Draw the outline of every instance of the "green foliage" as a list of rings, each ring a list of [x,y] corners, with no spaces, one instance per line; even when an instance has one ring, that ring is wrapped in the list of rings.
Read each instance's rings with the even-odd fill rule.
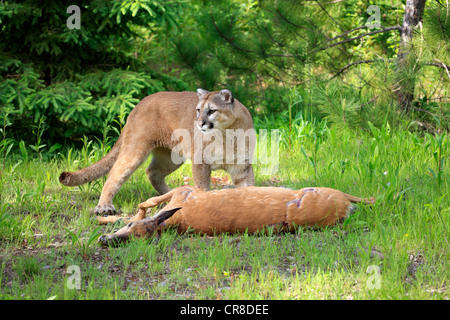
[[[35,257],[31,256],[25,259],[19,259],[19,260],[15,262],[13,267],[16,273],[20,275],[20,277],[23,277],[29,279],[33,278],[33,276],[40,273],[42,267],[42,263],[39,262]]]
[[[145,1],[83,1],[76,3],[81,9],[81,29],[70,29],[65,25],[68,18],[67,7],[72,3],[61,1],[52,3],[31,0],[19,2],[0,2],[1,33],[0,38],[0,102],[4,121],[2,147],[4,156],[14,141],[24,140],[25,145],[32,145],[39,156],[44,149],[55,151],[58,144],[78,142],[83,135],[98,135],[98,128],[106,124],[116,124],[115,120],[122,119],[117,127],[123,126],[123,120],[129,112],[144,96],[163,90],[182,90],[187,88],[183,81],[171,76],[152,69],[136,51],[149,35],[178,27],[175,19],[178,3],[157,0]],[[39,131],[32,131],[38,125]]]
[[[327,125],[326,121],[316,122],[295,118],[288,127],[289,113],[280,119],[258,120],[258,126],[264,128],[281,127],[280,164],[278,172],[270,177],[259,174],[261,165],[254,165],[257,185],[281,186],[298,189],[309,186],[325,186],[363,197],[376,196],[376,204],[369,206],[360,204],[355,214],[342,225],[318,230],[300,229],[295,234],[239,235],[228,234],[215,237],[205,237],[193,234],[179,236],[175,229],[165,230],[160,236],[149,239],[133,239],[118,248],[101,248],[97,242],[98,235],[110,233],[122,225],[99,226],[90,212],[97,202],[103,181],[99,180],[99,189],[62,188],[53,174],[64,168],[83,166],[85,161],[94,161],[104,155],[97,140],[84,139],[85,150],[76,150],[51,160],[30,158],[28,162],[15,162],[9,157],[0,177],[0,241],[3,249],[0,258],[1,298],[26,299],[46,299],[53,296],[59,299],[203,299],[308,299],[444,299],[449,296],[446,282],[448,278],[450,199],[449,195],[450,180],[447,160],[450,149],[448,133],[436,136],[413,131],[410,127],[395,130],[387,122],[378,127],[369,123],[367,130]],[[114,200],[126,217],[134,214],[137,204],[156,193],[148,184],[144,165],[125,184]],[[72,265],[80,266],[81,286],[80,291],[67,288],[68,267]],[[175,187],[183,184],[183,177],[192,173],[188,163],[168,177],[169,187]],[[381,289],[372,289],[368,284],[371,274],[366,271],[369,266],[380,267]],[[440,185],[429,169],[436,173],[441,163]],[[302,101],[293,93],[292,101]]]
[[[88,256],[89,250],[91,246],[92,245],[97,242],[97,241],[101,235],[100,232],[101,227],[97,227],[91,232],[87,238],[87,239],[82,237],[82,230],[80,230],[76,233],[71,231],[67,229],[65,229],[70,236],[72,241],[72,248],[76,249],[78,248],[81,254],[85,260]]]
[[[7,1],[1,3],[0,18],[2,22],[2,39],[0,47],[2,52],[7,56],[26,63],[32,63],[35,69],[44,79],[49,84],[57,80],[73,79],[77,73],[84,73],[86,68],[98,68],[97,64],[110,64],[125,67],[133,62],[132,54],[134,42],[131,37],[139,38],[140,34],[135,29],[139,27],[147,27],[162,26],[168,23],[175,26],[176,3],[156,0],[136,1],[78,1],[77,5],[81,8],[81,29],[70,29],[66,27],[66,22],[70,15],[67,11],[71,1],[60,1],[53,3],[36,0],[28,0],[18,3]],[[23,44],[28,45],[27,50],[23,50]]]
[[[9,114],[9,123],[22,124],[19,128],[7,128],[5,132],[10,129],[15,137],[21,137],[24,126],[33,127],[35,123],[40,124],[39,136],[45,131],[48,139],[54,143],[72,139],[76,141],[81,135],[92,135],[98,133],[98,128],[105,123],[113,124],[113,119],[124,118],[143,96],[156,92],[164,90],[163,83],[142,72],[141,73],[116,69],[106,72],[89,73],[81,77],[79,81],[75,82],[66,81],[40,89],[27,87],[29,94],[11,96],[6,107],[14,111]],[[6,80],[0,84],[0,90],[7,92],[20,92],[17,88],[18,83]]]
[[[414,47],[421,52],[410,56],[411,67],[396,68],[399,38],[398,28],[388,29],[402,23],[403,7],[391,1],[269,1],[238,1],[228,0],[208,5],[202,1],[194,1],[195,11],[186,10],[182,23],[187,25],[175,39],[178,54],[200,84],[217,89],[225,85],[259,117],[281,113],[291,107],[287,98],[291,90],[304,91],[303,96],[308,103],[297,105],[295,110],[305,114],[305,109],[318,106],[321,115],[336,124],[363,127],[367,121],[381,126],[387,112],[393,126],[399,123],[399,115],[394,114],[398,109],[395,92],[400,77],[404,83],[411,83],[417,108],[405,118],[425,121],[431,130],[448,130],[448,77],[444,69],[436,69],[436,58],[449,66],[447,33],[448,11],[433,2],[426,6],[423,35],[418,29],[415,37],[421,44]],[[379,9],[380,27],[370,29],[365,26],[370,16],[369,5],[375,5]],[[424,84],[431,79],[438,81],[434,88]],[[433,51],[435,55],[425,55],[426,50]]]
[[[366,10],[371,4],[380,8],[380,23],[383,29],[400,24],[403,13],[402,6],[391,1],[318,1],[228,0],[212,2],[194,0],[189,2],[153,0],[78,1],[81,12],[81,29],[69,29],[66,23],[71,14],[66,12],[70,1],[49,2],[38,0],[4,1],[0,3],[0,125],[1,134],[0,151],[3,159],[13,151],[26,155],[20,144],[31,150],[29,156],[44,157],[75,145],[80,146],[82,137],[103,139],[98,128],[110,128],[110,134],[117,137],[130,110],[145,96],[163,90],[193,90],[200,87],[210,90],[227,88],[250,109],[254,118],[271,119],[283,127],[286,120],[291,133],[292,125],[298,118],[310,121],[327,119],[327,123],[333,125],[365,128],[368,121],[378,127],[387,121],[394,128],[409,120],[429,132],[440,132],[449,130],[448,75],[444,66],[449,66],[449,24],[448,11],[436,2],[427,2],[422,29],[416,30],[412,53],[403,68],[396,68],[399,38],[398,30],[369,29],[365,26],[371,14]],[[414,94],[413,108],[409,114],[399,114],[394,94],[399,82],[416,84],[409,88]]]

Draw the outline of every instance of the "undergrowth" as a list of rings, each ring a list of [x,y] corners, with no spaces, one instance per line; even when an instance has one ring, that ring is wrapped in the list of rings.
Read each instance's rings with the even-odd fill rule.
[[[374,196],[377,200],[374,206],[361,205],[354,216],[343,224],[321,230],[300,229],[294,234],[268,235],[221,235],[214,237],[176,234],[174,230],[167,230],[158,238],[132,241],[117,248],[101,248],[97,241],[98,235],[112,232],[124,223],[98,227],[92,211],[98,200],[105,178],[74,188],[63,187],[58,181],[59,172],[86,166],[100,159],[110,148],[113,139],[84,140],[82,150],[71,149],[47,154],[39,146],[7,149],[7,158],[1,160],[0,189],[0,278],[2,299],[332,299],[448,299],[449,255],[449,174],[448,169],[449,137],[446,133],[434,135],[411,131],[407,123],[400,130],[391,130],[388,121],[380,127],[368,124],[366,130],[358,130],[307,121],[299,117],[289,125],[260,121],[256,123],[256,128],[279,129],[279,164],[269,176],[259,163],[254,164],[257,186],[278,186],[296,189],[311,186],[325,186],[363,197]],[[145,164],[132,175],[113,201],[122,216],[135,213],[138,203],[156,194],[144,175]],[[173,187],[192,182],[189,162],[168,177],[168,184]],[[226,172],[213,172],[214,188],[221,188],[230,181]],[[68,271],[71,265],[79,269],[79,287],[69,286],[75,275]]]

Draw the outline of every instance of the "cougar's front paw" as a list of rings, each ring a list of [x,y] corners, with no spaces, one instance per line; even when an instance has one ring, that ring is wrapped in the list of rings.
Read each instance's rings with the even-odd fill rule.
[[[114,205],[110,204],[105,204],[103,205],[97,205],[94,210],[94,213],[98,215],[114,215],[116,212]]]

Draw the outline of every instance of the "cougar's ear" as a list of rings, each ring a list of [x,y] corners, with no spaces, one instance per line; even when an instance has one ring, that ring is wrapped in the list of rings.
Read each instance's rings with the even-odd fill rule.
[[[209,91],[199,88],[198,87],[197,92],[199,100],[201,100]]]
[[[182,208],[180,207],[172,209],[160,211],[154,218],[156,221],[157,226],[169,218],[176,212]]]
[[[227,89],[224,89],[220,91],[219,95],[225,103],[233,104],[232,103],[234,102],[234,98],[231,92]]]

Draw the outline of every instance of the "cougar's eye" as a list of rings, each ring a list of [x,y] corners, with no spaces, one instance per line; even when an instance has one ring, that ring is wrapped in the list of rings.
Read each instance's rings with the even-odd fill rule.
[[[215,110],[211,110],[211,108],[208,112],[208,115],[211,115],[215,113],[217,111]]]

